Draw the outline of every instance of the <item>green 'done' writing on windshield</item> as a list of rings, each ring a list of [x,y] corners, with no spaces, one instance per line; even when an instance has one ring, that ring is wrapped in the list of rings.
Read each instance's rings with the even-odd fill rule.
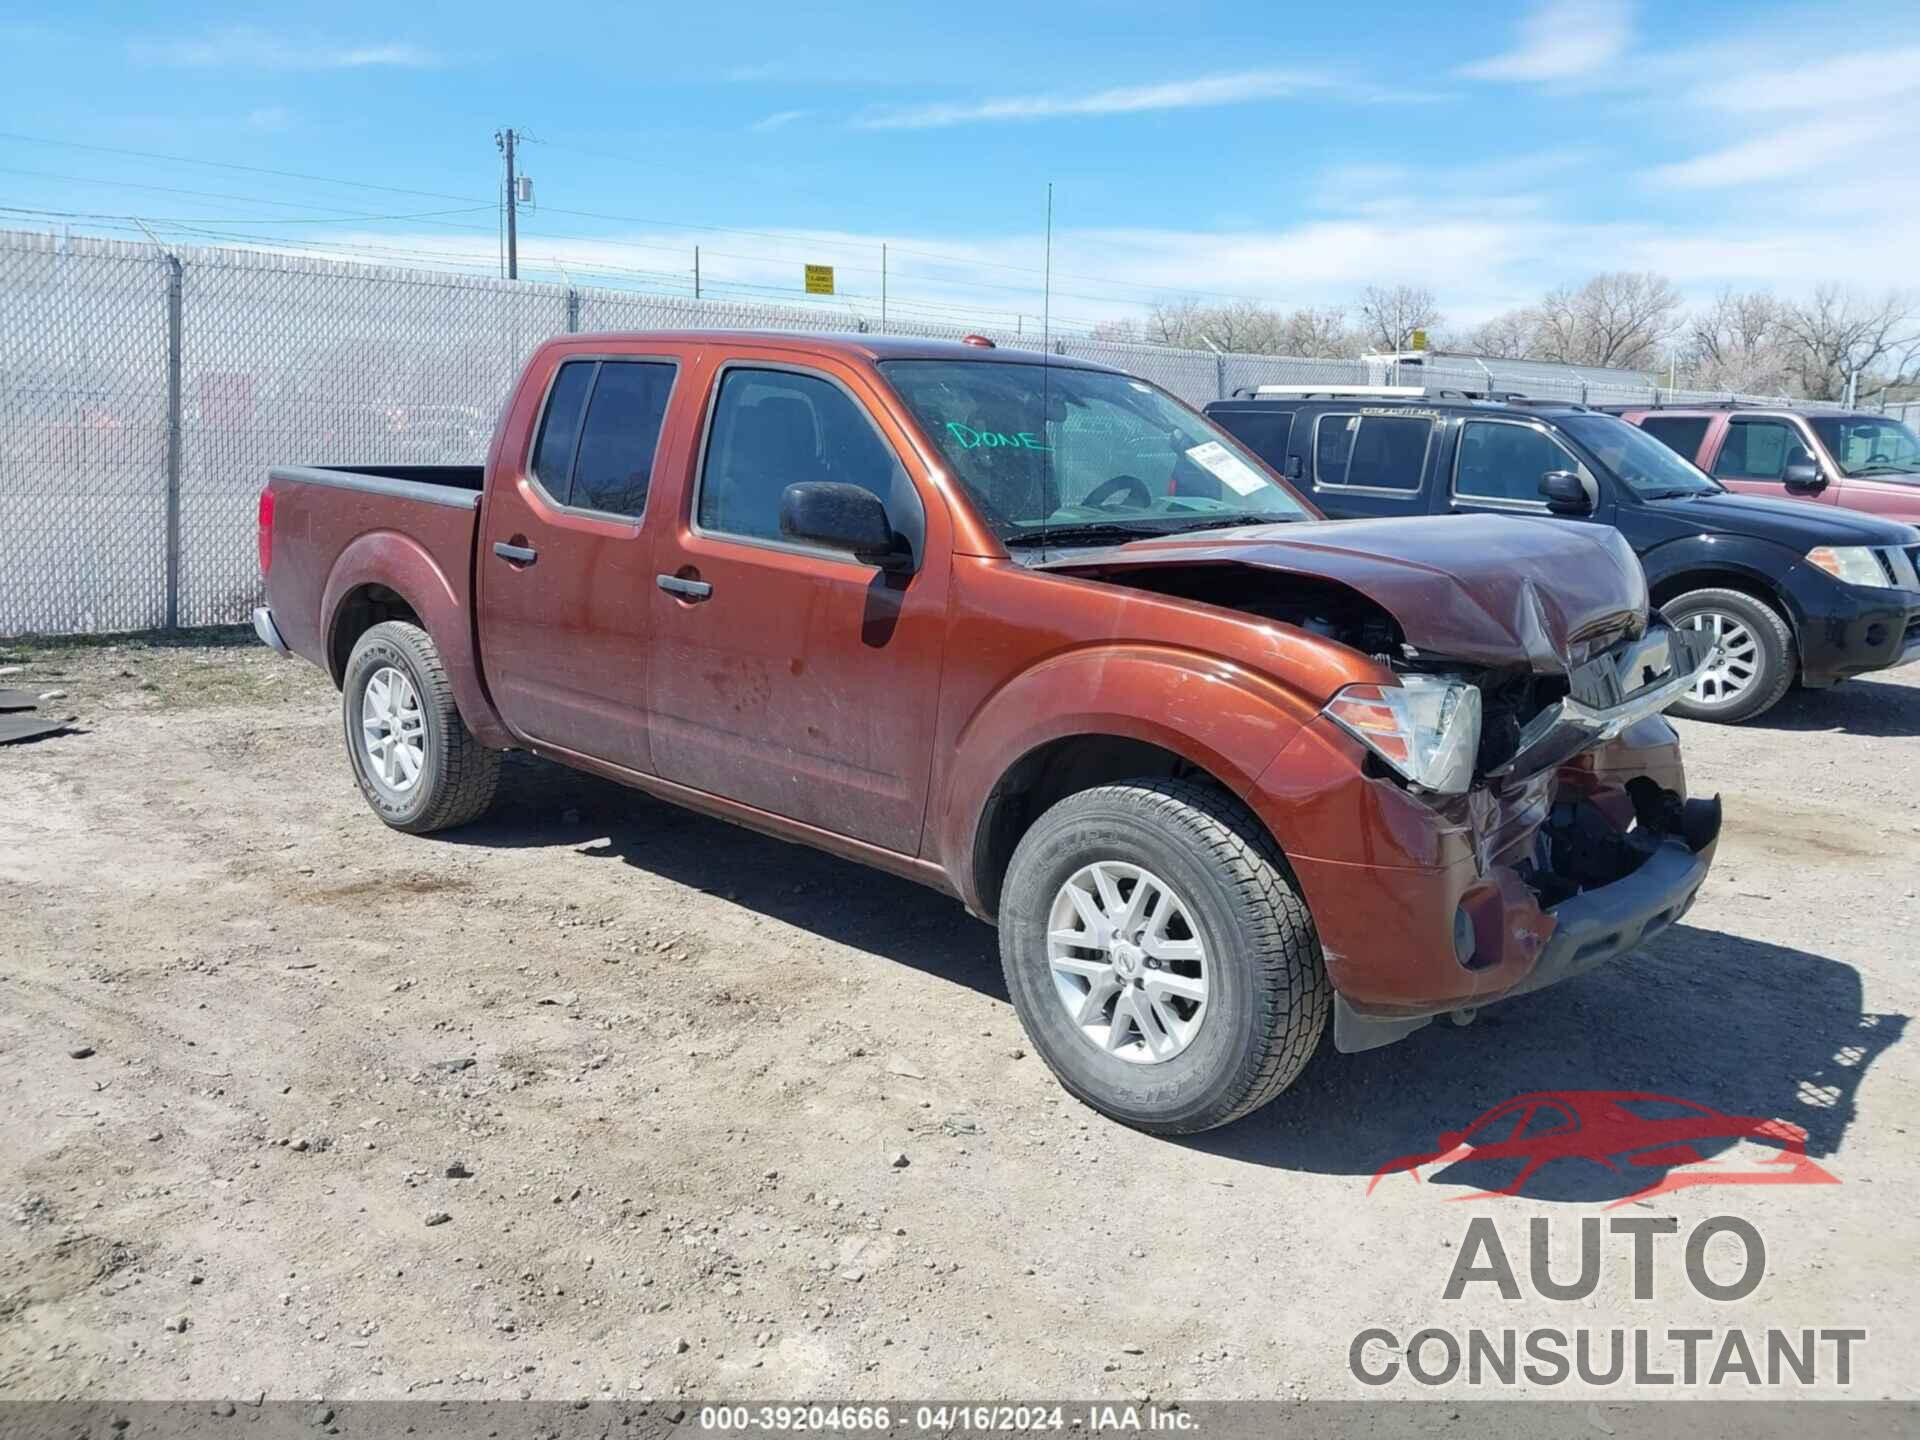
[[[946,428],[962,449],[987,448],[1013,448],[1045,451],[1052,449],[1031,432],[1018,432],[1011,434],[988,430],[978,430],[958,422],[948,421]]]

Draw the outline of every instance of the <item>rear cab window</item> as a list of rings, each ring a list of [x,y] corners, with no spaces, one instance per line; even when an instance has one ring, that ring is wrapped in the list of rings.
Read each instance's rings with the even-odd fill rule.
[[[636,520],[643,514],[666,410],[678,368],[672,361],[651,359],[571,359],[562,363],[550,388],[533,453],[531,475],[550,500],[561,507]]]

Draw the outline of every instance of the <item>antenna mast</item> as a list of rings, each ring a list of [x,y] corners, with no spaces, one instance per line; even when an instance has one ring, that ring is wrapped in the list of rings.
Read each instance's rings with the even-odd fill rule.
[[[1051,353],[1050,328],[1051,246],[1051,238],[1053,218],[1053,183],[1048,181],[1047,190],[1045,240],[1045,259],[1043,299],[1043,343],[1048,353]]]

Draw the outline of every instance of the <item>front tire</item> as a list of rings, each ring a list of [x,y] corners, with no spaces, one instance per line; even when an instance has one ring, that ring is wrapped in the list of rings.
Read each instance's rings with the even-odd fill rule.
[[[1143,779],[1083,791],[1053,805],[1024,835],[1009,865],[999,907],[1000,947],[1009,992],[1035,1050],[1072,1094],[1113,1119],[1154,1134],[1185,1134],[1222,1126],[1268,1103],[1296,1079],[1311,1057],[1326,1025],[1331,993],[1311,918],[1273,841],[1249,810],[1219,789],[1193,782]]]
[[[420,835],[468,823],[485,813],[494,801],[500,767],[500,753],[483,746],[469,731],[459,713],[437,647],[423,628],[390,620],[371,627],[357,640],[347,664],[342,687],[343,718],[347,747],[359,788],[377,815],[391,828]]]
[[[1715,643],[1715,655],[1689,694],[1668,708],[1671,714],[1690,719],[1733,724],[1754,719],[1776,705],[1792,686],[1798,669],[1794,637],[1785,619],[1769,605],[1743,592],[1710,587],[1680,595],[1661,608],[1675,627],[1704,631]]]

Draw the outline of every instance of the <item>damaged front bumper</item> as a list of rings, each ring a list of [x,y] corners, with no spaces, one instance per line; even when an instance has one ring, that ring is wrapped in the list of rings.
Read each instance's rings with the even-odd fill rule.
[[[1255,806],[1281,836],[1314,917],[1335,995],[1335,1047],[1354,1052],[1392,1042],[1445,1014],[1460,1014],[1553,985],[1636,949],[1686,914],[1711,864],[1721,823],[1718,800],[1688,800],[1676,733],[1659,713],[1687,691],[1710,652],[1702,638],[1656,619],[1646,634],[1571,663],[1562,695],[1518,726],[1504,756],[1464,794],[1424,792],[1369,764],[1363,746],[1327,717],[1306,729],[1258,782]],[[1310,794],[1313,829],[1290,844],[1284,828]]]
[[[1580,888],[1557,904],[1539,906],[1526,883],[1565,877],[1511,871],[1521,886],[1500,885],[1496,917],[1475,917],[1474,931],[1518,940],[1524,949],[1539,936],[1537,955],[1520,980],[1497,991],[1411,1013],[1366,1013],[1337,991],[1334,1000],[1335,1048],[1348,1054],[1392,1043],[1430,1023],[1439,1014],[1467,1011],[1534,992],[1582,974],[1646,944],[1689,911],[1710,868],[1722,822],[1719,799],[1682,801],[1671,791],[1658,792],[1667,809],[1677,807],[1678,833],[1664,834],[1646,850],[1633,868],[1610,883]]]

